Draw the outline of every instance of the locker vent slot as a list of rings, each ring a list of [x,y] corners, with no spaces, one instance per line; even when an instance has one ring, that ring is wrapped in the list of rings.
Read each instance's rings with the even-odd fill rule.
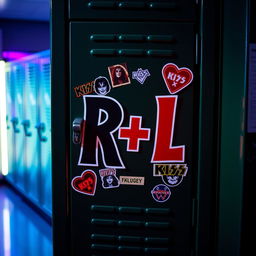
[[[112,255],[165,255],[170,252],[170,248],[174,243],[175,237],[173,234],[174,230],[173,219],[173,212],[168,208],[146,208],[140,207],[118,206],[96,205],[92,205],[91,208],[92,215],[91,224],[93,225],[91,237],[91,249],[95,252],[94,256],[99,256],[103,253],[105,256]],[[168,229],[168,235],[162,235],[165,234]],[[172,235],[172,240],[170,237]]]
[[[175,58],[177,57],[175,52],[171,50],[149,49],[150,50],[136,49],[118,49],[120,50],[114,49],[91,49],[90,51],[90,55],[95,56],[108,56],[106,57],[113,56],[117,56],[115,57],[121,56],[125,56],[130,57],[128,56],[135,57],[164,57]]]
[[[136,1],[91,1],[87,4],[88,8],[95,9],[114,9],[119,10],[117,9],[123,10],[121,9],[128,10],[130,9],[133,10],[173,10],[177,9],[177,4],[173,2],[172,3],[164,2],[156,2]]]
[[[117,41],[122,42],[142,42],[161,43],[175,43],[176,41],[174,36],[172,35],[154,35],[134,34],[120,34],[122,35],[114,34],[94,34],[89,37],[91,41],[100,42],[113,42]]]
[[[97,205],[91,205],[91,211],[93,212],[97,212],[110,213],[108,212],[114,213],[112,212],[119,213],[143,213],[147,215],[167,215],[172,216],[173,214],[170,209],[171,208],[149,208],[135,207],[119,206],[115,206]]]
[[[164,248],[150,247],[146,247],[128,246],[122,246],[124,245],[118,246],[106,244],[97,244],[93,243],[91,246],[92,251],[93,250],[100,251],[110,251],[114,254],[122,252],[128,253],[131,255],[133,255],[135,253],[143,253],[147,255],[153,254],[156,255],[165,255],[169,252],[169,248]]]

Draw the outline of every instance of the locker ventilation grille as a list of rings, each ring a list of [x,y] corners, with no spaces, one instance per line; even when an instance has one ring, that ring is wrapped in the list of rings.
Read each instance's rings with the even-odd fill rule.
[[[92,205],[91,208],[92,215],[91,222],[94,233],[91,234],[91,248],[95,253],[100,252],[98,253],[104,252],[104,255],[160,255],[167,255],[171,247],[175,240],[163,235],[168,229],[168,234],[172,235],[174,230],[173,221],[173,214],[169,208],[146,208],[138,207],[116,206]]]
[[[177,4],[173,2],[172,3],[166,2],[157,1],[152,2],[140,1],[90,1],[88,4],[88,8],[97,9],[108,9],[123,10],[127,9],[138,10],[174,10],[177,8]]]

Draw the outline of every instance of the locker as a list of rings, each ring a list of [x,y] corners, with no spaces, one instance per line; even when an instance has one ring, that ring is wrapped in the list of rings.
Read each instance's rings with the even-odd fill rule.
[[[14,108],[11,119],[13,130],[12,130],[14,138],[14,144],[15,150],[14,148],[15,156],[14,161],[15,171],[17,176],[16,183],[17,187],[21,192],[25,193],[25,189],[26,183],[24,173],[24,158],[23,154],[24,146],[24,138],[21,124],[24,119],[24,109],[23,107],[24,103],[23,94],[23,90],[25,82],[25,73],[21,63],[13,63],[12,70],[14,78],[11,85],[12,91],[12,96],[14,100]]]
[[[24,161],[24,177],[26,180],[26,191],[29,197],[36,205],[40,205],[40,180],[38,174],[40,173],[39,152],[38,154],[39,143],[35,127],[38,122],[38,98],[37,93],[38,81],[38,59],[33,56],[23,61],[26,76],[25,77],[24,95],[23,96],[25,104],[23,104],[24,110],[24,119],[22,120],[24,141],[24,149],[23,153]]]
[[[38,111],[39,118],[36,126],[37,130],[37,135],[39,142],[39,151],[40,165],[41,195],[41,199],[42,207],[50,216],[52,212],[52,177],[51,175],[52,171],[51,166],[52,162],[51,145],[51,95],[50,90],[51,86],[50,79],[50,50],[39,53],[38,63],[39,67],[39,73],[38,80],[39,78],[38,95]]]
[[[6,104],[7,102],[6,109],[7,131],[7,135],[8,145],[14,145],[14,136],[12,136],[12,132],[13,130],[11,121],[12,117],[12,113],[14,106],[14,100],[12,97],[11,90],[12,92],[11,83],[12,85],[11,79],[13,79],[13,74],[11,70],[10,64],[6,64]],[[15,152],[14,148],[13,148],[9,146],[8,149],[8,176],[7,178],[13,183],[15,182],[14,161]]]
[[[51,211],[52,197],[51,174],[51,113],[50,76],[50,51],[46,51],[31,55],[16,61],[8,63],[7,68],[7,77],[10,77],[7,81],[7,109],[8,127],[8,139],[10,147],[8,152],[9,166],[9,173],[6,178],[14,186],[37,207],[50,218],[52,213]]]
[[[174,11],[166,10],[157,11],[150,9],[154,1],[69,1],[53,4],[52,31],[52,121],[53,179],[53,207],[54,255],[90,256],[111,255],[155,255],[238,256],[240,252],[241,204],[241,182],[234,178],[230,187],[230,177],[241,177],[242,145],[238,146],[242,138],[242,117],[229,114],[232,108],[242,110],[245,70],[238,71],[246,62],[245,54],[239,50],[247,42],[244,36],[232,42],[236,25],[245,35],[246,9],[244,1],[181,1],[174,3],[181,6]],[[163,4],[173,4],[173,1],[157,1],[159,7]],[[229,151],[234,152],[233,159],[229,159]],[[232,199],[232,194],[236,195],[237,201]],[[241,11],[241,22],[237,21]],[[235,84],[237,91],[231,90]]]

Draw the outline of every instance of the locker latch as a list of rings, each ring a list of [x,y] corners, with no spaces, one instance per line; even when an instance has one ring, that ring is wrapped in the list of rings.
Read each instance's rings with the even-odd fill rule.
[[[45,142],[47,141],[47,137],[43,136],[43,132],[45,132],[46,128],[45,129],[45,124],[43,123],[40,123],[34,127],[36,128],[38,133],[39,139],[41,142]]]
[[[18,123],[19,122],[17,117],[13,117],[10,121],[12,122],[14,132],[17,133],[21,132],[20,131],[20,130],[18,127],[17,129]]]
[[[29,137],[33,134],[29,131],[30,124],[30,121],[28,120],[23,120],[21,124],[23,125],[24,129],[25,136]]]
[[[80,144],[81,142],[81,135],[82,129],[83,119],[81,118],[75,118],[73,122],[73,143],[76,144]]]

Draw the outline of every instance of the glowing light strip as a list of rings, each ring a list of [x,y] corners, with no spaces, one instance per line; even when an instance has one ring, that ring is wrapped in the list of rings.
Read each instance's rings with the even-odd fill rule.
[[[11,247],[10,230],[10,212],[9,203],[6,199],[4,202],[5,203],[3,211],[3,227],[4,235],[3,233],[4,242],[3,247],[4,245],[4,256],[10,256],[11,254]]]
[[[5,62],[1,60],[0,61],[0,109],[0,122],[1,142],[1,171],[3,175],[7,175],[8,173],[8,160],[7,141],[7,132],[6,113],[6,89],[5,70]]]

